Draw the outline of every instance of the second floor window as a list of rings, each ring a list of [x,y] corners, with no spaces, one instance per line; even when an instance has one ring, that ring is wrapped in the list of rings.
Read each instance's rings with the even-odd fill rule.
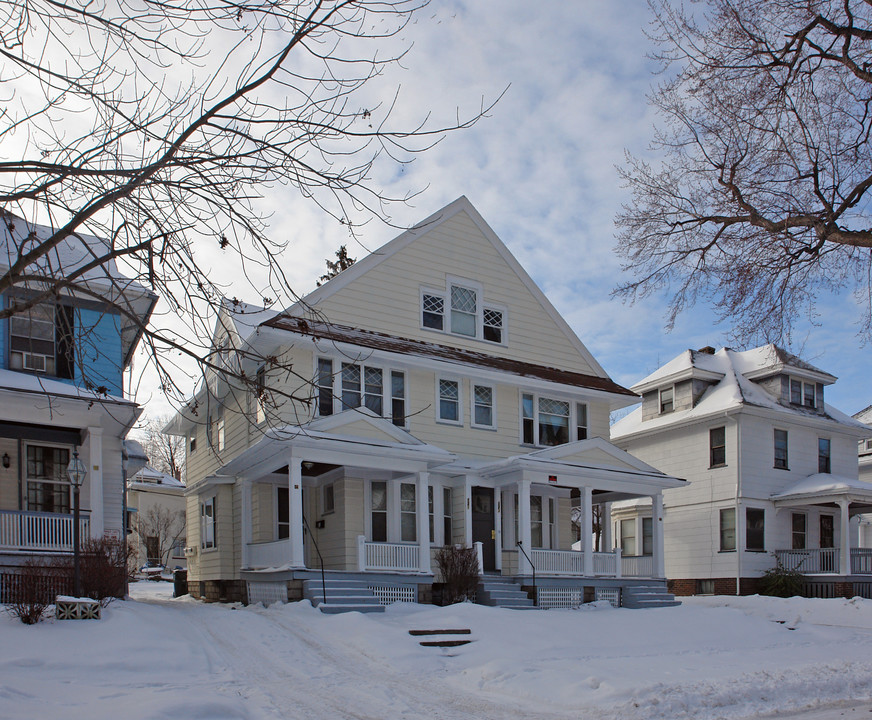
[[[377,415],[385,418],[388,409],[392,423],[403,428],[406,422],[406,389],[405,374],[400,371],[389,371],[379,367],[353,363],[341,362],[341,370],[338,374],[334,373],[334,360],[327,358],[319,358],[317,362],[315,385],[318,415],[324,417],[345,410],[365,407]],[[335,409],[335,401],[338,397],[340,407]]]
[[[819,438],[818,443],[818,473],[830,473],[831,471],[830,453],[831,447],[831,442],[829,438]]]
[[[439,412],[438,416],[439,420],[458,423],[461,422],[460,411],[460,394],[458,381],[439,379]]]
[[[495,427],[494,409],[494,390],[491,386],[473,385],[473,411],[472,425],[485,428],[491,428]]]
[[[786,430],[774,429],[774,467],[780,469],[788,469],[788,434]]]
[[[587,405],[583,403],[574,403],[564,400],[539,396],[531,394],[523,394],[521,398],[521,443],[527,445],[553,446],[587,438]],[[570,428],[574,428],[574,434],[570,434]]]
[[[710,429],[710,467],[716,467],[726,465],[725,427],[719,427]]]
[[[43,303],[11,316],[9,324],[9,355],[10,369],[34,372],[69,379],[74,377],[74,312],[72,307]]]

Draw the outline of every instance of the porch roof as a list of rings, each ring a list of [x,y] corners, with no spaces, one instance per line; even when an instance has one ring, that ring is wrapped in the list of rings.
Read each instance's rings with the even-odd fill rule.
[[[359,465],[363,467],[380,467],[402,471],[412,464],[420,465],[421,469],[436,467],[456,460],[456,455],[436,446],[424,443],[402,429],[364,409],[347,411],[300,426],[291,425],[266,431],[263,438],[223,466],[213,477],[254,476],[269,473],[286,464],[289,456],[341,465]],[[343,427],[360,422],[368,424],[374,430],[371,437],[354,433],[342,434]]]
[[[477,469],[477,474],[494,479],[527,473],[536,481],[536,475],[543,477],[557,476],[560,484],[583,487],[596,483],[600,489],[647,494],[665,489],[686,486],[686,481],[663,473],[611,444],[603,438],[598,437],[535,451],[487,464]]]
[[[786,506],[802,504],[817,504],[834,502],[846,499],[850,503],[872,506],[872,483],[865,482],[858,479],[824,473],[818,473],[809,476],[790,486],[781,492],[771,496],[776,505]]]

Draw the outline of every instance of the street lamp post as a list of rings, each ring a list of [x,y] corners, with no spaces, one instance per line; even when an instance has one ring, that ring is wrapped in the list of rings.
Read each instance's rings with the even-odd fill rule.
[[[79,458],[78,451],[74,451],[72,459],[67,468],[67,473],[74,490],[74,531],[73,535],[74,543],[74,596],[79,597],[81,593],[80,584],[80,504],[79,500],[81,487],[87,474],[85,466],[81,459]]]

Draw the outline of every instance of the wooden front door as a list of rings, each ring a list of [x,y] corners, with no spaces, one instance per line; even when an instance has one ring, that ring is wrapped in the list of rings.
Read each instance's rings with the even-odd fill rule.
[[[472,508],[472,536],[473,542],[482,542],[483,565],[484,572],[496,570],[495,557],[496,548],[495,537],[494,510],[494,492],[493,488],[473,487],[471,496]]]

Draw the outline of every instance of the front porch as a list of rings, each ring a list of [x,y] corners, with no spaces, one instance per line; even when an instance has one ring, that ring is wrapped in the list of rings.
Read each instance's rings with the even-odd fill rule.
[[[21,511],[0,510],[0,553],[72,553],[74,538],[73,515],[67,514]],[[80,516],[80,538],[90,538],[90,518],[86,512]]]

